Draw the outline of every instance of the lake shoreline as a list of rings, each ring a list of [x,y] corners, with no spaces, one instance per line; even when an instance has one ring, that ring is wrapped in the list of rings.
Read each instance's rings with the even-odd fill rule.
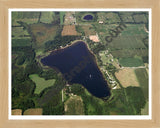
[[[58,48],[60,49],[55,49],[51,51],[47,52],[46,56],[41,57],[41,58],[40,60],[41,62],[41,60],[42,59],[50,55],[58,54],[57,53],[57,52],[62,50],[62,53],[64,49],[70,48],[70,47],[75,45],[81,42],[85,45],[91,56],[96,66],[100,72],[104,80],[107,84],[106,88],[107,87],[109,89],[110,95],[106,96],[108,97],[109,96],[110,98],[111,94],[111,89],[109,84],[107,80],[104,75],[104,73],[103,73],[98,65],[98,61],[97,58],[93,52],[92,50],[91,52],[91,48],[90,50],[88,43],[87,45],[86,41],[80,40],[74,40],[76,41],[72,41],[71,44],[67,45],[64,47]],[[43,64],[44,63],[40,62],[42,65],[42,67],[54,68],[52,67],[50,67]],[[57,69],[56,66],[55,69]],[[58,71],[60,72],[59,69]]]

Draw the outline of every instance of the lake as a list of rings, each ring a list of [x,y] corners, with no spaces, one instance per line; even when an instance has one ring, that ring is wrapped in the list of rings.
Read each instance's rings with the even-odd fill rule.
[[[110,95],[110,90],[107,83],[104,78],[101,72],[98,67],[94,56],[89,50],[85,42],[81,41],[78,41],[76,42],[70,46],[63,49],[58,50],[54,51],[48,56],[42,59],[41,60],[42,63],[47,66],[58,69],[63,75],[64,77],[68,82],[70,84],[76,83],[81,84],[93,95],[100,98],[101,97],[111,96]]]
[[[85,20],[92,20],[93,18],[93,16],[91,15],[86,15],[82,18]]]

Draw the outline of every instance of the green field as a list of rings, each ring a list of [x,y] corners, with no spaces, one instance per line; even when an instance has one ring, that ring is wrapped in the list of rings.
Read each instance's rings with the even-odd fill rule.
[[[147,69],[136,69],[135,72],[138,80],[140,84],[141,89],[142,88],[145,98],[148,99],[148,94],[149,84],[149,80],[148,82],[149,78],[148,80],[148,74],[146,70]]]
[[[12,27],[12,37],[17,39],[18,38],[25,38],[25,36],[29,37],[30,35],[27,30],[22,27]]]
[[[120,57],[119,62],[123,67],[133,67],[144,66],[144,64],[142,60],[138,58],[121,58]]]
[[[51,23],[53,20],[53,16],[54,18],[55,14],[54,12],[41,12],[41,15],[40,22],[45,23]]]
[[[103,21],[104,23],[108,23],[107,24],[120,22],[120,19],[117,13],[109,12],[102,12],[98,13],[98,19],[99,21]]]
[[[129,22],[133,23],[134,21],[133,16],[132,18],[133,12],[119,12],[120,15],[124,23],[125,22]]]
[[[127,27],[122,30],[118,37],[114,37],[112,38],[112,42],[109,43],[108,46],[110,48],[113,50],[116,49],[132,49],[141,48],[146,49],[146,46],[144,44],[143,39],[146,38],[147,34],[144,30],[144,25],[140,25],[142,24],[138,25],[127,25]]]
[[[134,87],[130,86],[131,87],[128,87],[125,89],[128,102],[132,107],[134,112],[136,113],[134,114],[140,114],[141,113],[141,109],[144,108],[146,103],[144,95],[142,88],[138,87]]]
[[[12,12],[12,25],[19,25],[17,22],[17,21],[21,21],[26,23],[29,24],[37,23],[39,18],[40,12]]]
[[[148,20],[146,16],[144,15],[146,14],[137,14],[133,15],[133,17],[136,23],[147,23],[147,19]]]
[[[122,50],[112,50],[111,52],[114,57],[119,58],[123,58],[134,57],[135,55],[139,56],[144,57],[148,56],[148,50],[146,49],[124,49]]]
[[[34,92],[36,94],[40,94],[44,89],[54,85],[54,84],[56,80],[54,79],[49,80],[45,80],[45,79],[40,77],[36,74],[31,74],[33,75],[29,75],[30,79],[36,84],[36,88]]]
[[[12,39],[12,47],[21,46],[30,46],[31,44],[31,39],[29,38],[23,38],[25,39],[21,38],[23,39]]]
[[[63,25],[64,20],[65,12],[60,12],[60,24]]]

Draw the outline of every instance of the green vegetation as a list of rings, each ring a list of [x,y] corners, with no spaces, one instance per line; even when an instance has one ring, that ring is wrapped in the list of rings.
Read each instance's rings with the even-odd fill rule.
[[[40,22],[45,23],[49,23],[47,24],[52,23],[53,19],[53,18],[55,15],[55,13],[53,12],[41,12]]]
[[[119,61],[122,66],[127,67],[133,67],[144,66],[143,61],[141,59],[137,58],[120,58]]]
[[[30,38],[30,36],[27,30],[25,29],[23,28],[25,27],[12,27],[12,38],[16,39],[21,38]]]
[[[22,39],[24,38],[20,39],[12,39],[12,47],[23,46],[31,46],[31,39],[29,38]]]
[[[146,102],[145,99],[142,89],[138,87],[128,87],[125,89],[127,94],[127,98],[129,102],[129,104],[131,104],[133,106],[135,111],[136,111],[136,114],[140,114],[141,112],[141,108],[144,108]]]
[[[117,12],[102,12],[98,13],[98,20],[101,21],[102,21],[107,24],[116,23],[121,21],[119,16]]]
[[[85,111],[85,115],[107,115],[112,114],[113,111],[116,115],[131,115],[140,114],[141,107],[142,108],[143,108],[145,104],[145,99],[141,88],[135,87],[127,87],[125,90],[121,89],[117,89],[112,91],[112,95],[110,101],[106,101],[95,97],[88,92],[84,87],[78,84],[74,84],[71,86],[71,93],[73,93],[76,95],[81,96],[84,104]]]
[[[36,94],[40,94],[44,89],[54,85],[55,81],[55,79],[48,80],[44,80],[46,79],[40,77],[36,74],[31,75],[29,76],[32,81],[35,82],[36,86],[34,94],[35,93]]]
[[[60,24],[63,25],[64,20],[65,12],[62,12],[61,10],[60,15]]]
[[[140,86],[141,87],[143,92],[146,99],[147,100],[148,100],[149,90],[148,91],[149,87],[149,80],[148,82],[149,78],[148,80],[148,74],[146,70],[147,69],[137,69],[136,68],[135,73],[139,82]]]
[[[39,19],[40,13],[41,12],[12,12],[12,25],[15,26],[19,25],[20,24],[16,21],[21,21],[26,23],[29,24],[37,23]]]
[[[66,112],[65,110],[65,115],[84,115],[83,101],[82,101],[81,97],[77,96],[72,96],[66,101],[65,106]]]

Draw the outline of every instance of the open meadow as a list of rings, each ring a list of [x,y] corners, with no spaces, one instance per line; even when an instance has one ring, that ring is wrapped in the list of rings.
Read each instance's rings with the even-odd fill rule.
[[[44,80],[46,79],[40,77],[36,74],[31,75],[29,76],[32,81],[36,84],[35,92],[33,93],[38,94],[40,94],[44,89],[54,85],[55,81],[55,79],[48,80]]]

